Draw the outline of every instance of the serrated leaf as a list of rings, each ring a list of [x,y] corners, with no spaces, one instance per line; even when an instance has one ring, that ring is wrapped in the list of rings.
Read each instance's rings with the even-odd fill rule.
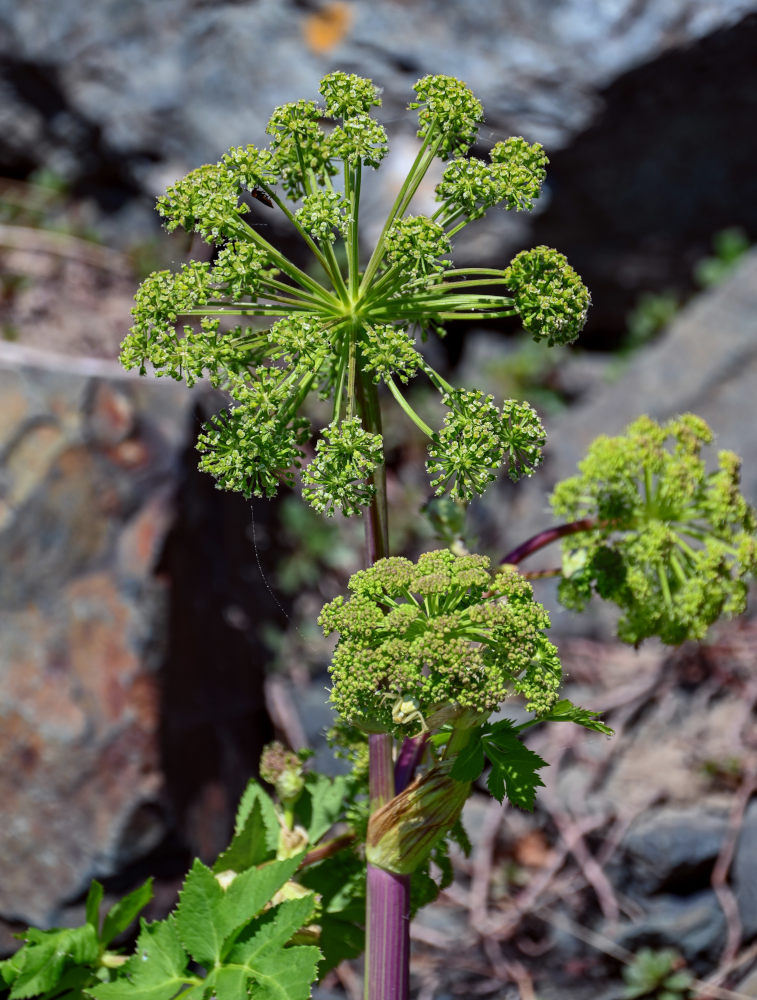
[[[164,921],[147,924],[143,920],[134,955],[123,968],[128,977],[86,989],[85,992],[96,1000],[169,1000],[195,977],[187,972],[188,957],[180,941],[173,918]]]
[[[256,801],[260,804],[262,819],[267,834],[267,846],[274,854],[278,846],[280,827],[276,811],[273,802],[263,789],[254,779],[250,779],[240,801],[235,821],[235,834],[239,833],[243,828]]]
[[[204,996],[211,997],[215,1000],[245,1000],[249,995],[247,987],[249,976],[246,970],[238,967],[223,966],[212,971],[200,986],[186,994],[184,1000],[200,1000]]]
[[[229,953],[227,961],[229,965],[241,965],[249,969],[255,969],[258,963],[274,950],[282,950],[292,937],[311,918],[315,904],[315,898],[312,894],[283,902],[262,914],[252,927],[238,940]]]
[[[251,868],[237,875],[227,889],[223,889],[211,871],[199,861],[195,861],[180,893],[180,900],[175,915],[177,931],[184,946],[194,960],[207,969],[211,969],[217,962],[221,961],[232,944],[234,934],[258,914],[287,880],[293,875],[302,859],[302,853],[292,858],[268,864],[259,869]]]
[[[148,878],[144,884],[119,901],[110,909],[103,922],[101,938],[102,945],[106,946],[119,934],[126,930],[152,898],[153,894],[152,886],[153,882],[152,878]]]
[[[99,934],[99,912],[100,906],[104,897],[104,887],[97,881],[93,879],[87,896],[85,910],[87,923],[91,925],[94,929],[96,934]]]
[[[311,946],[298,946],[289,948],[282,954],[275,957],[267,956],[260,964],[254,975],[256,985],[253,994],[256,1000],[310,1000],[312,983],[316,980],[318,966],[321,956],[319,949]]]
[[[99,945],[95,930],[89,923],[81,927],[69,929],[56,929],[29,935],[31,940],[24,948],[23,964],[10,992],[9,1000],[25,1000],[48,992],[59,983],[66,968],[73,965],[92,964],[99,958]]]
[[[547,715],[541,716],[539,721],[565,721],[572,722],[591,730],[610,736],[614,735],[614,731],[599,720],[600,713],[585,709],[575,705],[567,699],[563,699],[554,705]]]
[[[237,872],[242,872],[251,867],[257,866],[275,855],[275,848],[269,848],[269,834],[263,818],[263,808],[259,799],[255,797],[249,813],[227,849],[220,855],[213,866],[214,873],[230,870]]]
[[[484,751],[482,743],[482,734],[483,730],[479,727],[471,736],[469,741],[457,755],[454,760],[450,775],[455,780],[465,782],[472,782],[476,780],[484,769],[485,764]]]
[[[226,894],[211,870],[196,858],[179,894],[179,903],[175,912],[176,929],[183,947],[196,962],[210,969],[220,958],[224,941],[230,930],[219,916],[219,911]]]
[[[317,975],[317,967],[321,957],[319,949],[309,946],[286,946],[292,935],[306,923],[313,911],[315,897],[309,896],[286,901],[264,913],[234,946],[228,957],[228,965],[242,968],[255,983],[251,996],[268,1000],[307,1000],[310,996],[310,988]]]
[[[58,983],[64,968],[66,960],[65,952],[59,951],[56,941],[50,940],[28,949],[20,974],[16,979],[9,995],[9,1000],[20,1000],[24,998],[35,997],[50,990]]]
[[[536,772],[548,764],[540,756],[526,747],[512,731],[502,729],[485,739],[485,752],[492,765],[487,785],[492,795],[501,802],[505,794],[511,803],[529,811],[533,811],[536,789],[545,785]]]
[[[306,829],[311,844],[316,843],[334,824],[341,816],[348,791],[348,779],[344,776],[338,776],[332,779],[320,774],[307,774],[305,790],[296,803],[295,812],[297,822]]]

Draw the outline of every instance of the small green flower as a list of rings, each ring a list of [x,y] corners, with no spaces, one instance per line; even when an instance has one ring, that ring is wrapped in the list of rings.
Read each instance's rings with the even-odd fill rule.
[[[240,235],[241,217],[250,209],[239,201],[238,185],[233,176],[218,165],[204,165],[194,170],[170,187],[157,201],[157,211],[166,220],[166,229],[171,232],[180,227],[190,232],[198,232],[208,243]]]
[[[230,394],[229,410],[207,426],[200,442],[201,467],[215,475],[221,487],[272,496],[278,483],[294,483],[306,437],[306,423],[299,415],[312,393],[331,403],[330,428],[302,482],[309,500],[324,511],[357,514],[377,496],[371,477],[382,478],[380,395],[386,389],[431,443],[429,466],[438,493],[448,489],[462,501],[481,493],[505,465],[511,478],[531,473],[538,463],[543,433],[533,411],[508,401],[501,411],[478,393],[457,392],[426,363],[416,346],[431,331],[443,334],[445,322],[497,320],[521,312],[527,327],[550,343],[576,335],[589,301],[579,280],[560,256],[543,248],[516,259],[508,270],[452,267],[452,237],[496,203],[517,210],[530,207],[542,183],[546,158],[540,146],[515,138],[495,145],[487,162],[466,156],[483,116],[482,107],[463,82],[444,76],[425,76],[415,87],[422,144],[367,261],[361,261],[360,205],[364,169],[378,167],[388,150],[385,129],[370,114],[381,102],[372,81],[340,71],[325,76],[320,88],[325,104],[301,99],[276,109],[268,122],[269,147],[233,146],[217,164],[202,166],[175,184],[157,202],[168,230],[182,227],[216,245],[213,263],[195,262],[149,276],[137,292],[132,329],[121,348],[123,365],[193,383],[204,377]],[[437,434],[402,395],[402,385],[418,374],[426,375],[450,410]],[[297,264],[270,241],[255,198],[268,200],[311,259]],[[409,214],[413,197],[436,157],[449,162],[438,190],[441,204],[432,217]],[[276,406],[270,411],[262,398],[276,386]]]
[[[525,330],[537,340],[545,339],[549,345],[573,343],[583,327],[590,302],[588,290],[562,254],[549,248],[541,246],[534,249],[520,252],[504,272],[504,281],[513,293],[516,309],[521,318]]]
[[[546,432],[535,410],[528,403],[514,400],[505,400],[502,407],[502,420],[500,426],[500,436],[507,459],[508,476],[514,483],[524,476],[531,476],[542,460],[542,450],[546,443]]]
[[[414,341],[406,328],[385,324],[368,327],[361,345],[362,358],[364,362],[363,371],[370,373],[376,382],[391,376],[395,376],[405,383],[414,375],[422,363],[422,359],[414,346]]]
[[[566,538],[564,544],[566,572],[558,594],[566,606],[582,609],[593,592],[619,605],[623,613],[617,629],[622,640],[636,644],[653,635],[670,644],[701,638],[718,617],[744,611],[749,580],[757,571],[756,515],[739,490],[739,460],[730,452],[720,452],[717,471],[709,472],[699,452],[712,441],[712,433],[703,420],[687,414],[662,425],[645,416],[631,424],[623,437],[598,437],[579,466],[580,474],[557,485],[551,499],[556,514],[572,519],[593,518],[595,528]]]
[[[346,119],[370,112],[371,108],[382,105],[379,90],[370,80],[356,75],[338,71],[330,74],[323,78],[319,86],[319,92],[324,97],[326,104],[325,112],[329,117]]]
[[[541,462],[541,451],[546,441],[544,429],[536,413],[530,405],[512,400],[505,401],[501,412],[495,405],[492,397],[477,391],[457,390],[443,397],[443,402],[450,407],[443,428],[431,439],[427,468],[438,496],[448,490],[453,498],[465,501],[483,493],[487,486],[496,479],[501,466],[506,462],[510,479],[515,482],[524,475],[531,475]]]
[[[428,217],[422,216],[408,216],[394,223],[386,236],[386,256],[390,263],[401,268],[408,277],[420,277],[439,273],[451,265],[442,259],[451,252],[451,243],[443,228]]]
[[[533,600],[532,588],[513,567],[503,567],[493,575],[487,557],[472,555],[457,556],[447,549],[424,553],[416,564],[398,557],[381,560],[350,578],[351,597],[345,601],[341,596],[324,607],[319,620],[326,634],[336,630],[340,636],[330,669],[333,686],[330,699],[343,717],[367,731],[389,731],[399,735],[413,734],[424,728],[432,731],[450,720],[479,722],[515,693],[525,696],[528,710],[543,714],[556,701],[561,673],[556,651],[543,632],[550,624],[545,609]]]
[[[344,227],[344,215],[346,204],[343,198],[335,191],[316,191],[304,198],[301,206],[295,214],[295,218],[312,237],[333,244],[338,232]]]
[[[316,510],[331,517],[338,509],[347,516],[360,513],[361,508],[369,503],[375,488],[369,479],[382,460],[382,445],[380,436],[364,430],[358,417],[322,430],[322,436],[316,447],[316,456],[303,472],[303,496]]]
[[[419,109],[419,138],[427,138],[438,129],[440,133],[438,141],[438,155],[445,160],[452,156],[464,153],[476,139],[478,125],[483,119],[483,107],[463,82],[451,77],[437,75],[424,77],[416,82],[414,89],[418,99],[409,104],[410,109]]]

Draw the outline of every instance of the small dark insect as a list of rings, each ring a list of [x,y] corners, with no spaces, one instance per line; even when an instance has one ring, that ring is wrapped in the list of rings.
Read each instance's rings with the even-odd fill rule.
[[[274,204],[268,195],[261,189],[256,187],[250,191],[251,196],[268,207],[273,208]]]

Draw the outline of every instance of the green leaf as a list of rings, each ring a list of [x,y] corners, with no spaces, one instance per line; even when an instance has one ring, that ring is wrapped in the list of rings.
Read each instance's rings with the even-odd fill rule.
[[[585,709],[575,705],[567,699],[563,699],[555,704],[547,714],[540,716],[539,721],[566,721],[575,723],[593,731],[610,736],[614,735],[614,731],[599,720],[600,713]]]
[[[86,922],[94,928],[96,934],[99,934],[99,909],[104,896],[104,887],[97,881],[93,879],[86,900]]]
[[[471,736],[469,741],[457,755],[454,760],[450,775],[454,779],[458,781],[473,782],[479,777],[485,766],[484,750],[482,740],[484,728],[480,726]]]
[[[258,869],[251,869],[237,876],[226,891],[221,907],[222,922],[225,927],[235,930],[246,924],[261,911],[272,899],[275,894],[291,877],[297,869],[303,857],[302,852],[296,856],[282,861],[273,862]]]
[[[14,982],[8,1000],[23,1000],[46,993],[58,985],[67,967],[95,963],[99,956],[99,945],[95,929],[88,923],[81,928],[28,932],[28,942],[22,950],[23,959],[18,955],[20,971]]]
[[[348,781],[344,775],[331,779],[324,775],[311,773],[306,776],[306,785],[304,793],[296,803],[295,812],[297,820],[306,830],[311,844],[315,844],[334,824],[341,816],[348,791]]]
[[[104,920],[101,937],[102,944],[106,946],[119,934],[126,930],[152,898],[153,894],[152,886],[153,882],[152,878],[148,878],[144,884],[116,903],[109,911]]]
[[[274,854],[278,846],[280,827],[276,811],[273,802],[264,790],[254,779],[250,779],[241,799],[237,812],[235,823],[235,834],[240,833],[244,827],[256,801],[260,804],[262,819],[266,832],[268,850]]]
[[[196,980],[195,976],[187,971],[187,955],[181,944],[173,917],[168,920],[149,924],[143,921],[134,955],[123,968],[128,978],[123,978],[88,989],[84,991],[95,1000],[170,1000],[186,985]]]
[[[198,860],[195,861],[180,893],[180,900],[175,915],[177,929],[182,943],[195,961],[209,970],[222,960],[234,940],[234,934],[260,912],[280,888],[295,872],[302,859],[301,853],[293,858],[271,863],[259,869],[251,868],[238,875],[225,891],[211,871]]]
[[[310,996],[310,987],[316,977],[321,954],[317,948],[309,946],[284,947],[296,931],[309,919],[313,909],[314,897],[303,897],[283,903],[262,915],[248,937],[236,943],[229,956],[229,965],[240,965],[256,983],[251,995],[266,1000],[307,1000]]]
[[[249,812],[228,848],[220,854],[213,867],[214,873],[230,870],[240,872],[258,865],[274,856],[275,852],[269,845],[269,830],[264,820],[263,807],[259,798],[255,798]]]
[[[216,1000],[245,1000],[249,995],[247,987],[249,975],[246,969],[235,967],[221,966],[210,973],[204,981],[193,990],[186,994],[183,1000],[201,1000],[205,997],[212,997]]]
[[[485,741],[485,753],[493,766],[486,785],[492,794],[500,803],[506,794],[511,803],[529,811],[533,811],[536,789],[544,784],[536,771],[548,765],[540,756],[523,745],[513,731],[501,728],[498,732],[489,734]]]
[[[233,928],[227,926],[224,920],[219,919],[219,913],[225,897],[224,890],[209,868],[196,858],[179,894],[179,903],[175,912],[176,929],[183,946],[193,959],[206,968],[211,968],[220,958],[224,940]]]

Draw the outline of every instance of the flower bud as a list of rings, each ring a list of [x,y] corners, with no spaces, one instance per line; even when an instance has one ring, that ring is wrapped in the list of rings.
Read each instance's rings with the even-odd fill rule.
[[[369,820],[366,847],[366,859],[370,864],[396,874],[410,874],[422,864],[435,844],[457,821],[470,791],[471,783],[453,780],[449,775],[453,761],[444,761],[415,780],[403,791],[373,813]]]

